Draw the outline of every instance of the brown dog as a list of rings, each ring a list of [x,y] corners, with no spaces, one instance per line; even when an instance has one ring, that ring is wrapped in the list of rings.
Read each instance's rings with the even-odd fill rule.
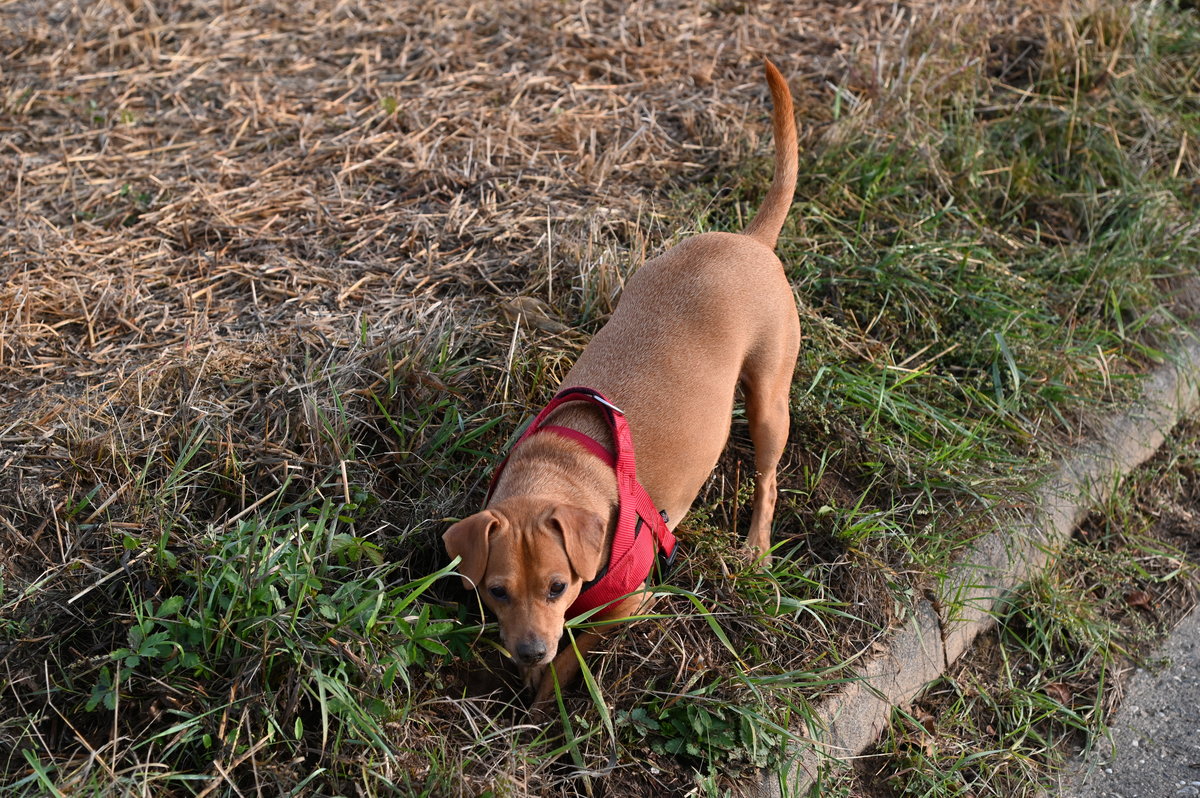
[[[630,278],[613,316],[587,346],[563,383],[596,390],[622,410],[637,449],[636,476],[658,509],[665,511],[670,529],[683,518],[716,463],[729,435],[735,390],[740,383],[755,452],[756,480],[748,545],[766,557],[776,498],[776,470],[789,432],[789,390],[800,341],[799,319],[791,287],[773,250],[794,194],[797,166],[797,139],[789,88],[777,69],[767,60],[765,68],[774,108],[775,173],[763,205],[743,234],[709,233],[689,238],[643,266]],[[586,583],[605,568],[618,518],[617,476],[603,456],[617,448],[605,406],[575,401],[550,412],[554,427],[578,431],[604,448],[598,452],[565,434],[533,434],[515,447],[494,485],[486,509],[451,526],[442,537],[449,555],[463,557],[459,569],[467,587],[475,586],[499,620],[502,641],[537,691],[536,706],[552,696],[555,679],[543,678],[551,661],[559,684],[568,681],[578,669],[577,657],[594,645],[601,630],[588,631],[558,655],[567,612]],[[628,617],[642,606],[644,593],[634,593],[606,607],[598,619]]]

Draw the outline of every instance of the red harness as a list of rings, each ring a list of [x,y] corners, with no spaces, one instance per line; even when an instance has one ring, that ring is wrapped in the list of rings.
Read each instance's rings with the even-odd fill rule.
[[[608,564],[593,580],[585,584],[583,590],[567,612],[568,619],[606,605],[638,589],[649,577],[657,555],[661,553],[669,566],[676,552],[676,539],[667,527],[665,515],[658,511],[648,493],[637,480],[631,431],[623,412],[598,392],[587,388],[575,387],[561,390],[537,416],[514,445],[513,450],[529,437],[542,432],[551,432],[579,443],[614,469],[618,488],[618,517]],[[573,401],[589,402],[603,410],[616,446],[615,456],[593,438],[568,427],[542,424],[546,417],[562,404]],[[495,470],[487,496],[489,500],[507,461],[507,456]],[[596,614],[603,619],[604,611]]]

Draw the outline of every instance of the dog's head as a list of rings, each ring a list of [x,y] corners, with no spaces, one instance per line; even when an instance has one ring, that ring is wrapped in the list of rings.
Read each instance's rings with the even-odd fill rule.
[[[463,557],[458,569],[467,588],[475,587],[499,621],[502,642],[516,662],[526,670],[549,664],[556,654],[568,610],[578,596],[584,583],[595,577],[604,559],[606,523],[598,514],[538,497],[511,497],[452,525],[442,536],[448,555]]]

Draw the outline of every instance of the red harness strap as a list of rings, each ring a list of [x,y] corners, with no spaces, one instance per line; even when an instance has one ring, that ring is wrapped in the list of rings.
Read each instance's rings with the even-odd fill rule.
[[[569,618],[606,605],[638,589],[649,577],[657,554],[661,553],[668,561],[674,557],[676,540],[644,487],[637,481],[632,435],[624,413],[597,391],[580,386],[561,390],[538,415],[514,445],[513,450],[530,436],[543,432],[551,432],[575,441],[614,468],[618,489],[618,517],[608,564],[596,578],[587,584],[566,614]],[[545,418],[562,404],[575,401],[589,402],[602,410],[613,435],[616,449],[615,455],[591,437],[571,428],[543,424]],[[490,499],[508,457],[495,470],[488,493]],[[602,619],[606,616],[602,610],[596,617]]]

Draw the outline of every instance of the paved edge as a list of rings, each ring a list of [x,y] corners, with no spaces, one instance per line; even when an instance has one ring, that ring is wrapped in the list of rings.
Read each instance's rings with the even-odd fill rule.
[[[1200,759],[1200,643],[1200,607],[1195,607],[1172,629],[1161,645],[1155,647],[1152,658],[1170,663],[1164,668],[1138,668],[1126,684],[1124,694],[1114,715],[1106,720],[1109,734],[1084,755],[1074,757],[1055,785],[1039,791],[1040,798],[1116,798],[1120,796],[1200,796],[1200,776],[1194,763]]]
[[[1107,500],[1126,475],[1156,452],[1174,426],[1200,406],[1200,342],[1193,337],[1172,350],[1166,364],[1149,373],[1139,399],[1127,410],[1103,422],[1092,440],[1050,471],[1049,477],[1031,491],[1031,509],[972,543],[953,563],[935,595],[919,601],[903,624],[890,631],[881,641],[883,650],[863,665],[839,692],[818,701],[802,738],[808,742],[791,745],[779,772],[765,772],[756,794],[761,798],[780,798],[807,795],[824,768],[859,754],[877,740],[895,707],[908,705],[931,682],[940,677],[971,644],[976,636],[996,623],[994,610],[1011,590],[1025,582],[1059,552],[1092,507]]]

